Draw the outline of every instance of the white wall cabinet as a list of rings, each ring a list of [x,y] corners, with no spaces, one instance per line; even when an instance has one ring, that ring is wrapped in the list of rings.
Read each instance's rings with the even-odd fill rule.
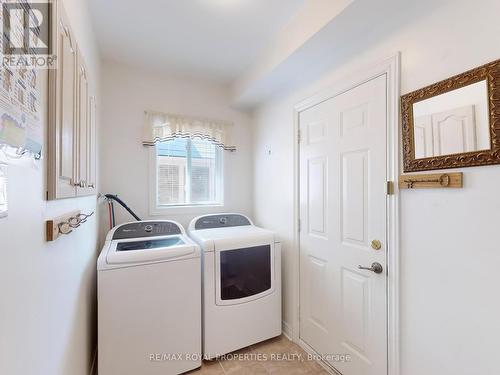
[[[95,97],[91,91],[92,85],[83,55],[79,51],[78,45],[60,1],[54,8],[52,31],[54,46],[57,57],[57,69],[49,70],[49,110],[47,199],[57,199],[96,194],[97,190],[96,175],[96,130]]]

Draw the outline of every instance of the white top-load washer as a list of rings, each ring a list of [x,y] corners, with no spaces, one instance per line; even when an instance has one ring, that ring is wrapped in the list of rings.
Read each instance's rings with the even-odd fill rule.
[[[201,263],[199,246],[187,237],[180,223],[165,221],[141,221],[119,225],[109,232],[97,263],[98,276],[98,375],[156,375],[179,374],[201,366]]]
[[[203,302],[203,353],[205,358],[213,358],[279,335],[281,334],[281,245],[276,240],[273,232],[255,226],[246,216],[238,214],[218,214],[201,216],[192,220],[188,228],[188,233],[201,247],[202,254]]]

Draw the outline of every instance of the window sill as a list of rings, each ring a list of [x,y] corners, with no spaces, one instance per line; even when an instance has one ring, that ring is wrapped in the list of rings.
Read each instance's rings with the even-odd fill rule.
[[[224,210],[224,204],[210,204],[206,205],[196,205],[162,206],[150,207],[150,216],[164,216],[170,214],[189,214],[200,215],[210,213],[215,213],[220,212]]]

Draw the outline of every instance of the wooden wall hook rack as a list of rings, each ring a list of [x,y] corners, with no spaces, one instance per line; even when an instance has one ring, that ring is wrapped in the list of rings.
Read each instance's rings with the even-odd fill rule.
[[[88,218],[94,215],[94,212],[87,214],[83,214],[79,211],[73,211],[66,214],[50,220],[46,220],[46,235],[47,241],[54,241],[62,235],[67,235],[71,233],[82,224],[86,222]]]
[[[440,173],[438,174],[423,174],[401,175],[399,179],[399,188],[402,189],[429,188],[463,188],[463,173]]]

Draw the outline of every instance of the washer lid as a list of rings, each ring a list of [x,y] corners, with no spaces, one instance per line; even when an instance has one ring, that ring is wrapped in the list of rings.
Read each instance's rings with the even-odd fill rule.
[[[177,258],[196,253],[196,247],[182,236],[175,235],[173,236],[168,236],[149,238],[140,238],[117,240],[111,241],[106,258],[106,264],[140,263],[165,260]]]

